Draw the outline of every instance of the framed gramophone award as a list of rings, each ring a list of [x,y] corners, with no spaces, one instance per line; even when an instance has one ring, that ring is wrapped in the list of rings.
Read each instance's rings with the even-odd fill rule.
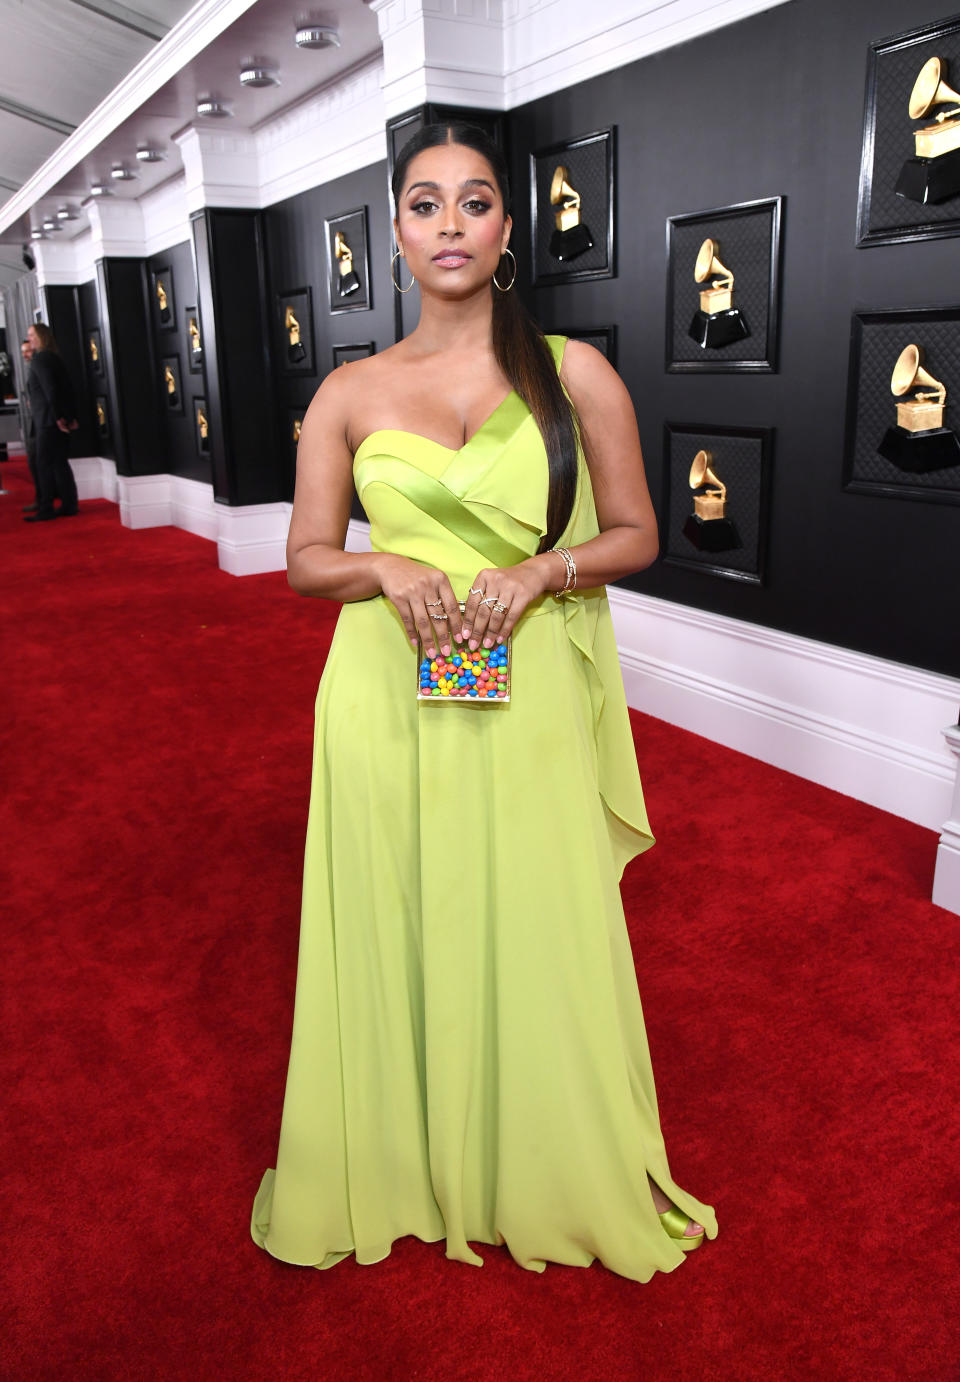
[[[375,342],[365,342],[364,343],[342,344],[333,344],[332,349],[333,368],[337,368],[344,364],[372,356],[375,352]]]
[[[311,289],[307,286],[277,295],[275,309],[275,334],[277,358],[281,372],[288,374],[315,374],[316,370]]]
[[[664,430],[664,474],[662,526],[663,559],[665,563],[704,571],[715,576],[760,585],[764,579],[767,542],[767,513],[773,437],[772,429],[732,428],[716,425],[687,425],[667,423]]]
[[[184,414],[184,403],[181,380],[180,363],[178,354],[162,358],[160,365],[160,375],[162,391],[166,412]]]
[[[204,398],[195,396],[192,400],[195,444],[197,455],[202,458],[208,457],[210,452],[209,433],[209,424],[206,401]]]
[[[187,354],[188,368],[191,373],[202,373],[203,367],[203,345],[198,308],[194,306],[185,308],[184,319],[187,348]]]
[[[368,256],[367,211],[365,206],[325,220],[325,229],[329,299],[329,311],[334,314],[350,311],[369,309],[372,305]]]
[[[668,372],[776,372],[780,286],[780,243],[784,198],[773,198],[670,217],[666,226],[667,276],[666,330],[666,368]]]
[[[153,319],[157,330],[176,330],[176,324],[174,289],[172,270],[168,265],[151,272],[151,292]]]
[[[868,55],[858,210],[857,244],[864,246],[957,235],[960,231],[960,15],[872,43]]]
[[[616,273],[614,234],[614,205],[615,127],[538,149],[530,155],[532,283],[537,286],[613,277]]]
[[[85,339],[87,363],[90,372],[96,376],[103,376],[104,372],[102,339],[100,330],[96,328],[91,328],[86,333]]]
[[[106,440],[110,438],[109,411],[108,399],[103,395],[97,395],[94,400],[94,406],[97,436],[101,439]]]
[[[844,459],[844,488],[850,491],[934,502],[960,503],[960,308],[854,313],[852,325],[846,435]]]

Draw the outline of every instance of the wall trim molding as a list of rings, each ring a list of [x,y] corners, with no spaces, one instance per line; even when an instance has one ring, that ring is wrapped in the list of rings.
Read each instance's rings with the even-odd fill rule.
[[[950,815],[942,829],[938,849],[933,888],[933,900],[935,904],[960,915],[960,723],[943,729],[943,734],[947,744],[957,760],[957,772]]]

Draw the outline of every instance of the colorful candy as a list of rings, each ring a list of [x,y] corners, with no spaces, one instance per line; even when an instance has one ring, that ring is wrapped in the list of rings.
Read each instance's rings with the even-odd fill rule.
[[[510,698],[510,650],[508,645],[498,645],[491,649],[461,650],[448,657],[438,655],[432,659],[421,657],[418,673],[418,699],[479,699],[507,702]]]

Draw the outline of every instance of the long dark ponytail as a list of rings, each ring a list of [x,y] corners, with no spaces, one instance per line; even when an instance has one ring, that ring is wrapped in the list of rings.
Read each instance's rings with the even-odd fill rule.
[[[528,406],[541,433],[548,459],[549,479],[546,531],[538,549],[545,552],[556,545],[569,521],[576,497],[578,466],[578,422],[573,405],[563,389],[548,344],[515,290],[499,292],[490,284],[493,297],[493,345],[496,362],[514,390]],[[483,156],[490,165],[503,200],[505,215],[510,211],[509,175],[502,151],[481,128],[462,122],[446,122],[426,126],[412,137],[398,155],[391,180],[395,208],[399,203],[409,163],[423,150],[449,143],[467,146]],[[514,270],[512,259],[502,256],[496,276],[499,283],[510,283]]]

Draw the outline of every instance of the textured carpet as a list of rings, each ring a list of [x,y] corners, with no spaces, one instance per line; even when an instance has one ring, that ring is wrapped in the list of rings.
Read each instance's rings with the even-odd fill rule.
[[[522,1272],[503,1249],[482,1247],[483,1270],[445,1260],[442,1246],[406,1238],[376,1267],[346,1261],[324,1274],[277,1264],[248,1239],[250,1199],[276,1148],[292,1007],[313,703],[334,611],[291,595],[281,574],[237,580],[217,571],[214,545],[169,528],[128,532],[108,502],[84,502],[79,518],[25,526],[18,509],[29,497],[24,465],[8,463],[0,512],[3,547],[3,986],[0,1055],[5,1223],[0,1376],[12,1379],[316,1379],[538,1382],[958,1378],[956,1186],[958,1169],[958,919],[929,904],[935,835],[638,714],[633,725],[658,846],[628,869],[624,892],[673,1168],[680,1182],[717,1207],[722,1233],[673,1274],[639,1287],[600,1267]]]

